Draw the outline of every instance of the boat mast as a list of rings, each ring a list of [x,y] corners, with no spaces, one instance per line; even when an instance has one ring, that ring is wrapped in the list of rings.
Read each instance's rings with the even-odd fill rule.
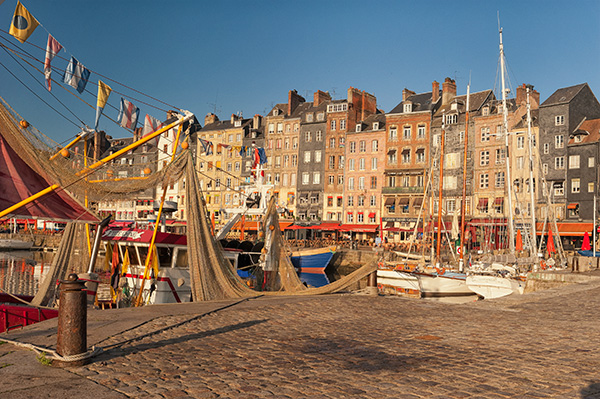
[[[527,85],[526,89],[527,97],[527,120],[529,155],[529,184],[531,208],[530,207],[531,219],[531,244],[532,252],[537,250],[536,239],[536,229],[535,206],[534,182],[533,177],[533,167],[534,163],[533,156],[533,136],[531,130],[531,114],[530,93],[531,85]],[[529,256],[535,256],[534,252]]]
[[[501,75],[502,91],[503,121],[503,129],[505,137],[505,152],[506,174],[505,184],[507,189],[508,209],[508,220],[507,220],[509,236],[509,249],[510,253],[514,253],[515,249],[512,200],[511,179],[509,159],[508,116],[505,81],[505,62],[502,35],[502,28],[499,29],[500,42],[499,46],[500,50]]]
[[[465,240],[465,216],[466,188],[467,162],[468,140],[469,107],[470,91],[470,82],[467,87],[466,109],[465,120],[464,145],[463,164],[463,175],[462,190],[461,213],[460,253],[459,264],[459,271],[463,272],[464,264]]]
[[[445,135],[445,115],[442,115],[442,128],[440,138],[440,162],[439,185],[438,208],[438,225],[437,238],[436,257],[436,261],[438,267],[440,264],[441,237],[442,219],[442,204],[443,182],[444,155]]]

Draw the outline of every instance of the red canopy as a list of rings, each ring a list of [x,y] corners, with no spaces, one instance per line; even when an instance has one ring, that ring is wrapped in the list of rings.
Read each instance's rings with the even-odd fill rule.
[[[11,148],[2,135],[0,135],[0,193],[0,210],[4,210],[45,189],[52,185],[47,179],[35,171],[21,159],[19,155]],[[95,223],[99,222],[99,218],[88,210],[67,192],[59,188],[16,210],[9,217],[17,215],[25,217],[34,217],[65,221],[78,221]]]
[[[375,232],[379,225],[359,224],[344,224],[340,226],[339,230],[341,231],[362,232]]]

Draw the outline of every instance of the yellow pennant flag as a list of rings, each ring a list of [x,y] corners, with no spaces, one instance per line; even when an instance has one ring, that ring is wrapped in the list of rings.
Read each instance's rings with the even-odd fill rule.
[[[37,27],[39,23],[27,10],[19,1],[17,4],[13,18],[10,28],[9,33],[22,43],[24,43]]]
[[[104,108],[108,99],[109,96],[112,90],[110,86],[99,80],[98,85],[98,92],[97,103],[97,107],[102,108]]]
[[[130,261],[128,252],[128,248],[126,248],[126,249],[123,260],[122,265],[121,275],[124,276],[127,274],[129,266],[130,266]]]

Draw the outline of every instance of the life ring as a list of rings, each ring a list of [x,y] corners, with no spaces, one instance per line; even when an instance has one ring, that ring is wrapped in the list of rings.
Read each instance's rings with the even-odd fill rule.
[[[445,272],[446,271],[445,268],[441,267],[443,268],[436,268],[436,271],[438,275],[443,275]]]

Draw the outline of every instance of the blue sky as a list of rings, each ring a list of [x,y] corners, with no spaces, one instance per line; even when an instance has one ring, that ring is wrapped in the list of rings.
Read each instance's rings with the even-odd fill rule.
[[[355,87],[376,95],[379,109],[389,112],[400,100],[403,87],[419,92],[430,91],[433,79],[441,82],[448,76],[456,80],[459,94],[465,93],[470,74],[472,91],[498,88],[498,11],[504,31],[504,44],[512,88],[524,82],[533,84],[544,100],[559,88],[586,82],[600,98],[600,1],[429,1],[425,2],[391,1],[151,1],[75,1],[23,0],[23,4],[42,24],[29,39],[29,43],[45,48],[48,31],[67,49],[59,55],[68,58],[71,54],[92,71],[91,82],[97,82],[99,73],[174,106],[192,111],[203,124],[204,115],[215,110],[222,120],[239,111],[246,117],[267,112],[275,103],[286,102],[288,90],[295,89],[310,101],[315,90],[329,91],[335,99],[345,98],[348,87]],[[78,133],[78,128],[51,110],[0,67],[0,93],[20,114],[48,136],[60,143]],[[5,0],[0,6],[0,42],[25,50],[43,60],[44,51],[6,36],[17,1]],[[11,59],[6,52],[0,50],[0,61],[43,98],[59,109],[63,108]],[[87,124],[93,126],[95,112],[55,85],[52,91]],[[116,90],[132,96],[141,109],[141,118],[147,113],[162,119],[166,107],[111,82],[107,82]],[[104,118],[99,127],[115,137],[126,137],[131,134]],[[83,99],[95,105],[96,86],[89,85]],[[112,93],[109,103],[118,108],[119,95]],[[117,111],[107,106],[104,112],[115,120]],[[64,69],[67,61],[55,59],[52,65]],[[136,98],[158,106],[159,111],[136,100]],[[41,83],[42,74],[32,71]]]

